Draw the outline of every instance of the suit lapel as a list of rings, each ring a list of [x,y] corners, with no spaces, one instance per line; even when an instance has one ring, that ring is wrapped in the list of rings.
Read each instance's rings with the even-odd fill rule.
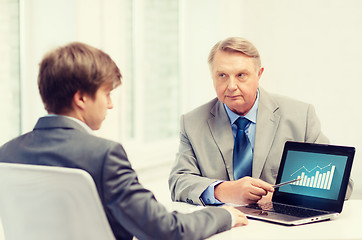
[[[260,94],[260,100],[258,108],[257,120],[254,151],[253,164],[253,177],[258,178],[261,176],[261,173],[266,160],[273,142],[279,124],[280,118],[276,111],[279,108],[277,104],[270,95],[261,88],[259,88]]]
[[[230,180],[233,180],[233,166],[232,159],[234,139],[232,133],[232,131],[229,118],[228,117],[223,105],[220,101],[217,101],[213,108],[210,111],[213,116],[208,120],[208,124],[212,135],[220,151],[226,167]]]

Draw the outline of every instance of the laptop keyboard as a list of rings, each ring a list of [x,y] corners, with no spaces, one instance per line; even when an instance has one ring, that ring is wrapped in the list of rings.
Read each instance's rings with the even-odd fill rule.
[[[246,206],[246,207],[254,209],[266,211],[270,212],[274,212],[298,217],[311,217],[320,215],[328,213],[328,212],[310,209],[298,207],[277,203],[267,202],[268,203],[256,204],[250,204]]]

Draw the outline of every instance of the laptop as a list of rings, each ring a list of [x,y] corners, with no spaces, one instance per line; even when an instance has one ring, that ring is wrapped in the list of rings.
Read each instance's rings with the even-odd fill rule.
[[[317,144],[287,141],[285,145],[277,177],[276,184],[291,182],[291,183],[276,187],[271,202],[251,204],[236,207],[243,212],[250,218],[288,225],[297,225],[326,220],[334,218],[340,214],[342,210],[348,184],[355,151],[354,147]]]

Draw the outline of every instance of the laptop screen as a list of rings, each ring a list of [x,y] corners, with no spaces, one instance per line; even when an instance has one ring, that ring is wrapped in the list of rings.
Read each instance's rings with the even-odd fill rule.
[[[278,173],[276,184],[289,181],[296,179],[302,179],[300,180],[280,187],[276,189],[273,195],[273,201],[312,208],[327,210],[336,210],[341,211],[349,180],[355,149],[354,147],[339,146],[296,142],[286,142]]]
[[[311,152],[296,151],[291,150],[287,152],[284,168],[280,182],[284,182],[296,179],[301,179],[299,181],[280,187],[279,191],[315,197],[331,199],[337,200],[338,198],[341,185],[348,157],[348,156]]]

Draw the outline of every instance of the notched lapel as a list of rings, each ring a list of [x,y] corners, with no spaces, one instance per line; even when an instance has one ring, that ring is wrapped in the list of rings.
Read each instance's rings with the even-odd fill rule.
[[[277,111],[279,107],[267,93],[260,88],[260,100],[258,108],[255,142],[253,162],[253,177],[258,178],[261,176],[261,173],[270,150],[275,137],[276,132],[278,128],[280,120],[280,117]]]
[[[216,101],[218,102],[214,106],[210,111],[213,117],[208,120],[208,124],[212,135],[214,140],[220,151],[228,173],[230,180],[233,180],[233,166],[232,159],[234,139],[232,133],[232,131],[229,118],[228,117],[223,105],[220,101]]]

